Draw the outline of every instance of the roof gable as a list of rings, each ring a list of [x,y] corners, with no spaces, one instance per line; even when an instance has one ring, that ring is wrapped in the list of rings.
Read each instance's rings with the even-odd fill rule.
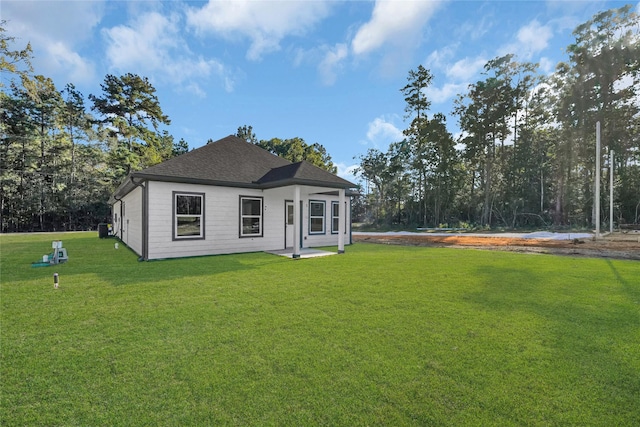
[[[166,181],[186,179],[216,183],[251,184],[257,181],[272,169],[290,164],[290,162],[240,138],[231,135],[222,139],[133,174],[136,177],[153,179],[161,178]]]
[[[272,187],[297,184],[320,185],[341,188],[350,188],[355,186],[353,184],[337,176],[306,161],[299,162],[272,169],[257,181],[266,187]]]

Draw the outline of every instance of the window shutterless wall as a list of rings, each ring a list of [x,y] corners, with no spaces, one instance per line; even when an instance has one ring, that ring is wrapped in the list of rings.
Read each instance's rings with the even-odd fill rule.
[[[263,231],[264,217],[263,204],[264,198],[255,196],[244,196],[240,195],[239,234],[240,237],[263,237]]]
[[[326,234],[326,201],[322,200],[309,200],[309,234],[311,235]]]
[[[172,221],[172,235],[173,240],[192,240],[205,239],[205,193],[187,192],[172,191],[173,202]]]

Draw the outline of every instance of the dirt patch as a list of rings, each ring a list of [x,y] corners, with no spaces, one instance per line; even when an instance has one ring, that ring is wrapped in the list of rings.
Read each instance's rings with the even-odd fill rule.
[[[502,237],[497,234],[488,234],[484,236],[467,236],[463,235],[435,236],[426,234],[398,235],[353,235],[353,241],[360,242],[416,246],[447,247],[467,248],[534,253],[543,253],[563,255],[610,258],[621,259],[640,260],[640,233],[614,233],[598,240],[590,239],[557,240],[549,239],[537,239]]]

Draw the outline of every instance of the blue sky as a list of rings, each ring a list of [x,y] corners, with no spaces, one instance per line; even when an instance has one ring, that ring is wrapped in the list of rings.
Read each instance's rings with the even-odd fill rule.
[[[408,71],[421,64],[432,71],[435,80],[427,92],[432,102],[431,113],[446,113],[450,131],[457,132],[456,117],[451,115],[452,100],[472,82],[477,81],[486,61],[503,54],[515,53],[520,61],[540,62],[540,72],[551,73],[557,63],[568,59],[564,49],[572,42],[571,31],[600,11],[629,3],[613,1],[264,1],[159,2],[153,1],[61,1],[1,0],[0,10],[8,35],[18,38],[16,48],[32,42],[35,72],[52,78],[60,90],[70,81],[84,94],[101,94],[100,86],[106,74],[134,73],[148,77],[156,89],[162,107],[173,123],[166,129],[178,140],[183,137],[192,149],[234,133],[242,125],[252,125],[258,139],[302,137],[308,144],[317,142],[325,146],[342,176],[353,180],[349,173],[369,147],[385,151],[391,142],[402,140],[402,129],[406,128],[403,98],[399,90],[406,84]],[[640,2],[631,2],[640,12]]]

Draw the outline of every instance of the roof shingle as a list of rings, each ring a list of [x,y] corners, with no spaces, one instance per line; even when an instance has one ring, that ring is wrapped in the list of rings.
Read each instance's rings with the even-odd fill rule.
[[[292,163],[238,137],[231,135],[224,138],[151,167],[131,174],[131,178],[176,182],[200,183],[214,185],[256,188],[271,188],[295,184],[323,186],[333,188],[355,188],[354,184],[305,161]],[[134,184],[128,185],[129,179],[116,192],[115,197],[121,197],[129,191]]]
[[[259,147],[232,135],[222,139],[133,174],[136,177],[145,177],[182,178],[222,183],[247,184],[254,183],[273,168],[281,167],[290,163],[285,159],[278,157]]]

